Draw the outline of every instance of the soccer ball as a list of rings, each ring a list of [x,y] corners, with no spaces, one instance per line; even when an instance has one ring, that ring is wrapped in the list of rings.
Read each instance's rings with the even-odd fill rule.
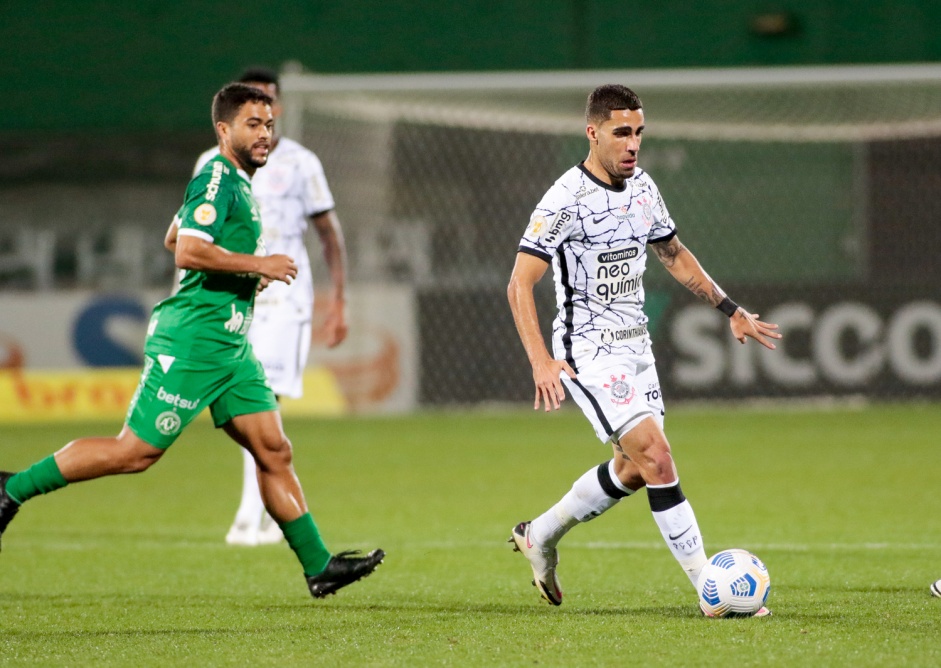
[[[770,577],[767,569],[760,559],[746,550],[738,549],[728,549],[715,554],[707,563],[700,574],[697,585],[700,601],[700,607],[705,615],[711,617],[751,617],[764,605],[770,590]]]

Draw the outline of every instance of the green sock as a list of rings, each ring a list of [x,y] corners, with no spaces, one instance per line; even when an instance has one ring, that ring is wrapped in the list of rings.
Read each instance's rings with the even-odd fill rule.
[[[6,485],[6,490],[9,496],[20,505],[36,495],[49,493],[63,487],[68,484],[62,475],[55,461],[54,456],[51,455],[36,463],[25,470],[15,474],[8,479]]]
[[[303,568],[305,576],[312,576],[321,573],[325,568],[331,556],[323,542],[318,529],[309,511],[295,520],[279,525],[289,546],[295,553]]]

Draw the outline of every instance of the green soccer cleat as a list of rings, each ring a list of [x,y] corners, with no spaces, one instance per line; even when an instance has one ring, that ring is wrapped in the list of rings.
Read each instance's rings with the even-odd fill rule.
[[[343,587],[353,583],[371,574],[382,562],[385,556],[384,550],[377,549],[370,552],[364,557],[356,557],[351,555],[361,554],[358,550],[345,551],[331,557],[323,572],[306,578],[311,595],[315,598],[323,598],[334,593]]]

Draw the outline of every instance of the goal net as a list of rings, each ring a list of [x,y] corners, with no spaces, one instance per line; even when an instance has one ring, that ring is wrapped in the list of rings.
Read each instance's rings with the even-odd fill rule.
[[[783,326],[787,338],[775,353],[733,341],[720,314],[698,303],[659,266],[648,266],[644,281],[661,382],[669,398],[840,395],[904,398],[941,395],[941,304],[934,258],[941,232],[941,67],[928,65],[701,70],[325,76],[286,69],[282,77],[283,133],[311,147],[323,161],[346,235],[352,281],[403,284],[414,289],[419,358],[419,400],[426,405],[531,399],[531,375],[506,303],[505,290],[519,240],[537,201],[559,175],[586,156],[584,107],[588,92],[601,83],[623,83],[637,92],[645,105],[646,131],[639,164],[656,179],[682,239],[721,286],[740,304]],[[536,295],[546,334],[555,309],[548,276]]]

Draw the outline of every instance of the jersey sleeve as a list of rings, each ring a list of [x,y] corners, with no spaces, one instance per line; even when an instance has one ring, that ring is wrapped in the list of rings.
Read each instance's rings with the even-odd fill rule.
[[[653,192],[655,199],[652,209],[652,216],[653,222],[648,233],[648,243],[654,243],[667,241],[676,235],[676,226],[669,213],[657,186],[653,186]]]
[[[570,236],[575,226],[577,218],[577,205],[574,201],[569,204],[553,197],[551,190],[534,211],[518,248],[519,252],[530,254],[550,262],[562,242]]]
[[[214,243],[233,205],[234,194],[223,177],[220,169],[217,178],[217,170],[208,169],[200,172],[190,183],[187,189],[184,203],[176,215],[178,222],[178,234],[194,236]],[[213,165],[223,165],[219,161]]]
[[[335,208],[333,196],[328,185],[322,164],[318,157],[311,152],[305,151],[304,158],[301,164],[301,170],[303,181],[303,187],[302,196],[305,216],[311,216],[326,212]]]

